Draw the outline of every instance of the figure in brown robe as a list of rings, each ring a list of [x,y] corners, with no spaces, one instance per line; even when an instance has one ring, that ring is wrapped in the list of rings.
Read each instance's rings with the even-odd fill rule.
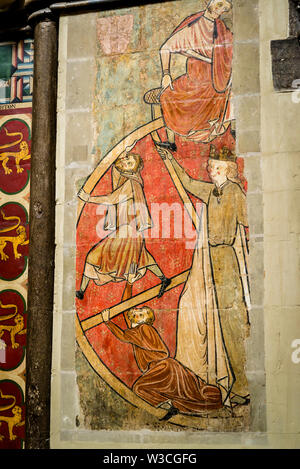
[[[106,325],[115,336],[123,342],[132,344],[134,348],[135,359],[142,374],[133,385],[133,391],[140,397],[155,407],[161,407],[169,410],[162,420],[167,420],[178,413],[197,414],[221,408],[222,404],[221,394],[218,388],[207,384],[201,380],[191,371],[175,359],[171,358],[168,348],[153,325],[154,319],[154,311],[148,307],[133,308],[127,313],[131,323],[131,328],[124,330],[109,320],[109,310],[103,310],[102,315]]]

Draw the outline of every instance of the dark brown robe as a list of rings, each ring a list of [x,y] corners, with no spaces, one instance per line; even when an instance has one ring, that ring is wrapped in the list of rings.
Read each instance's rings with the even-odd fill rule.
[[[109,320],[106,325],[117,338],[123,342],[130,343],[134,346],[134,351],[137,364],[143,374],[136,380],[133,386],[133,391],[143,399],[155,407],[159,406],[165,402],[170,401],[180,412],[187,413],[194,413],[221,408],[222,406],[221,393],[217,387],[208,385],[202,381],[191,371],[185,367],[178,361],[169,357],[169,350],[154,327],[144,323],[139,325],[134,328],[123,330]]]

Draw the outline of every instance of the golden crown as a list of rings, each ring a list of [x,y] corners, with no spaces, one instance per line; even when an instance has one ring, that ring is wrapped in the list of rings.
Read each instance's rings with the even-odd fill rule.
[[[216,160],[223,161],[236,162],[236,156],[234,152],[230,150],[226,147],[225,146],[218,151],[214,145],[211,145],[210,149],[210,153],[209,157]]]

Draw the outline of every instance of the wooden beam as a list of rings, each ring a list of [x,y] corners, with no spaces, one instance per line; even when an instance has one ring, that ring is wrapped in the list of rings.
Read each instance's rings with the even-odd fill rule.
[[[130,309],[153,299],[157,296],[160,290],[161,285],[159,284],[137,295],[110,308],[110,318],[114,317]],[[102,316],[100,312],[94,316],[87,319],[81,321],[81,327],[84,332],[88,330],[97,326],[102,323]],[[175,276],[171,280],[171,284],[165,289],[168,291],[186,282],[189,274],[189,269]]]
[[[187,211],[189,215],[196,230],[199,232],[200,226],[200,219],[198,214],[190,198],[177,175],[171,162],[168,158],[164,158],[166,159],[162,159],[168,171],[174,185],[184,205],[184,207]],[[153,131],[151,134],[153,140],[155,144],[161,142],[159,135],[157,131]]]

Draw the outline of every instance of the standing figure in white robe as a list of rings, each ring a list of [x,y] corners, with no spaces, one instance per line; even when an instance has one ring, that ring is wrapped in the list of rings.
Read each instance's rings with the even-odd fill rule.
[[[223,391],[224,404],[247,404],[249,391],[245,370],[246,363],[245,340],[249,333],[249,310],[250,306],[247,267],[245,262],[246,248],[245,227],[248,226],[245,194],[237,175],[237,166],[234,155],[225,146],[219,153],[212,145],[208,165],[208,170],[212,183],[191,178],[173,157],[169,150],[157,149],[162,157],[169,159],[184,188],[192,195],[202,200],[203,204],[201,224],[190,273],[179,301],[178,312],[176,359],[193,371],[205,381],[211,384],[217,384]]]

